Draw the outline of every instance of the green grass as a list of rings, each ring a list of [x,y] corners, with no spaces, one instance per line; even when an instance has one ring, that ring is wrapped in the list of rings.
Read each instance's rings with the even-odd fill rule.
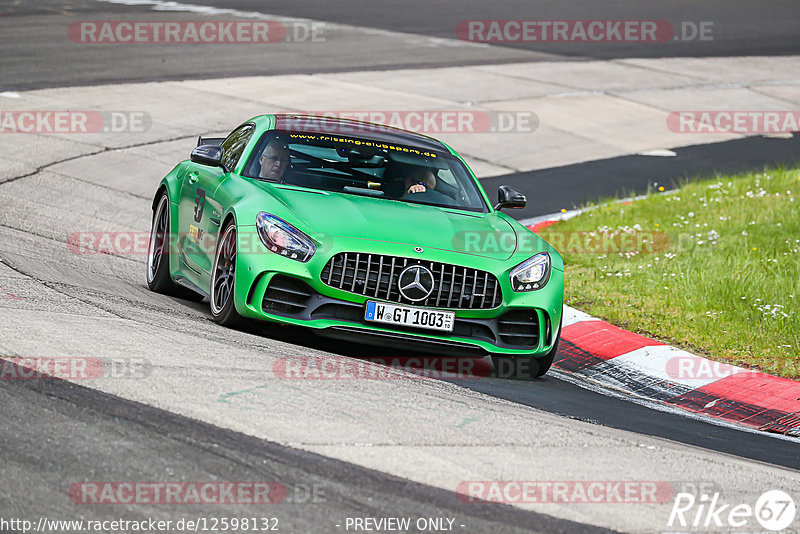
[[[611,201],[591,206],[579,216],[544,229],[539,233],[563,253],[566,267],[565,303],[610,322],[714,359],[791,378],[800,378],[800,169],[776,169],[733,177],[717,176],[710,180],[683,184],[677,191],[666,193],[652,192],[643,199],[624,204]]]

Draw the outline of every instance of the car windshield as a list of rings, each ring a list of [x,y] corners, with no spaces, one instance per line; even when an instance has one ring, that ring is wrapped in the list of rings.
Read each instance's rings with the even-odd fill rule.
[[[488,212],[486,204],[474,181],[462,162],[448,153],[365,139],[333,135],[284,132],[268,132],[259,141],[243,171],[243,176],[314,189],[400,201],[481,212]]]

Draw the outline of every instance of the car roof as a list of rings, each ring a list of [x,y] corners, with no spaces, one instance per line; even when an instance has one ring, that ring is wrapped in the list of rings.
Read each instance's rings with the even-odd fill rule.
[[[343,118],[308,115],[280,114],[275,116],[275,129],[300,133],[334,135],[360,138],[378,142],[399,144],[427,150],[450,152],[447,146],[436,139],[410,131],[379,124]]]

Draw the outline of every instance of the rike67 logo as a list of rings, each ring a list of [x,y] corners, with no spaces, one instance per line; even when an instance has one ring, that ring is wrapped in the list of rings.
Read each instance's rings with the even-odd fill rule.
[[[792,525],[796,515],[796,505],[791,496],[780,490],[770,490],[759,496],[754,505],[747,503],[730,503],[723,500],[718,491],[712,495],[702,494],[698,497],[691,493],[677,493],[668,522],[669,527],[688,527],[694,530],[710,529],[715,531],[721,527],[738,529],[755,527],[752,520],[755,519],[762,528],[771,531],[781,531]]]

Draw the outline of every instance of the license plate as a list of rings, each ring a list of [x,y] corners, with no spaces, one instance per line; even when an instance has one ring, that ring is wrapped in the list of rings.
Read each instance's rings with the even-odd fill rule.
[[[372,301],[366,301],[365,320],[387,324],[410,326],[435,330],[452,332],[456,313],[451,312],[404,306]]]

